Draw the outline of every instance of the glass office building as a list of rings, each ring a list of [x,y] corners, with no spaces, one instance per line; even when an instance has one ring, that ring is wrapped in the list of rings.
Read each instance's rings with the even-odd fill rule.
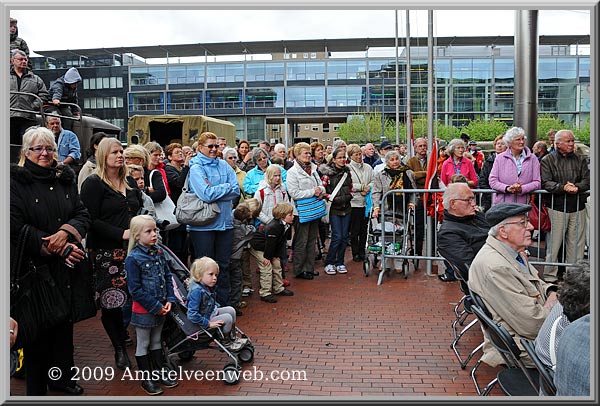
[[[395,57],[370,57],[368,51],[361,57],[345,57],[327,52],[276,52],[282,48],[273,48],[270,60],[213,62],[181,63],[122,65],[127,77],[115,83],[125,91],[123,104],[119,99],[108,101],[110,106],[125,109],[128,117],[138,114],[201,114],[228,120],[237,125],[238,138],[253,140],[268,139],[270,125],[288,123],[289,141],[298,134],[298,124],[331,123],[345,122],[348,115],[364,112],[383,112],[391,119],[395,118],[397,99],[401,121],[405,120],[407,97],[407,66],[405,54],[399,55],[397,68]],[[512,125],[515,68],[512,45],[499,46],[481,45],[471,46],[438,46],[434,47],[435,116],[445,124],[460,126],[474,119],[501,119]],[[583,124],[590,116],[590,57],[579,46],[564,44],[540,44],[538,64],[538,110],[540,114],[550,114],[570,123]],[[411,109],[413,116],[427,115],[427,48],[411,46]],[[84,84],[84,107],[93,110],[97,98],[91,93],[100,91],[96,82],[94,89]],[[107,101],[103,100],[102,105],[106,114]],[[280,128],[278,136],[283,137],[285,130]],[[396,70],[399,84],[396,88]]]

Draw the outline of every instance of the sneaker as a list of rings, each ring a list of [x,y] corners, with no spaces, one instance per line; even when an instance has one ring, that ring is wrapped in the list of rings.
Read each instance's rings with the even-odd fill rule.
[[[329,275],[335,275],[336,273],[336,269],[335,265],[331,264],[330,264],[326,266],[324,272]]]
[[[293,291],[286,289],[285,289],[278,293],[276,293],[276,295],[283,296],[292,296],[294,295]]]
[[[338,265],[336,269],[337,272],[341,274],[343,274],[347,273],[347,269],[346,269],[345,265]]]
[[[242,291],[242,292],[241,296],[246,297],[250,296],[250,295],[253,291],[254,290],[248,287],[244,287]]]
[[[240,301],[239,305],[236,307],[240,309],[248,307],[247,306],[247,302],[245,301]]]
[[[282,283],[284,287],[286,287],[290,286],[290,281],[286,279],[282,279]]]
[[[269,295],[260,297],[260,300],[269,303],[276,303],[277,301],[278,300],[274,297],[275,296],[271,294]]]

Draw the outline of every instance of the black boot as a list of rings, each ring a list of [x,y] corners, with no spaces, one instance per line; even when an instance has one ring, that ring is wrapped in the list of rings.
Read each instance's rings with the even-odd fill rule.
[[[166,367],[165,363],[163,361],[162,349],[150,350],[150,355],[152,362],[154,371],[158,371],[160,375],[157,382],[167,388],[172,388],[178,386],[178,381],[169,379],[168,374],[170,371],[170,369]]]
[[[104,313],[101,318],[103,326],[115,350],[115,359],[116,365],[119,369],[124,370],[128,367],[132,366],[125,348],[126,345],[124,340],[125,334],[123,333],[124,329],[122,325],[122,317],[116,318],[111,312],[106,315]]]
[[[131,367],[131,363],[124,345],[122,346],[115,347],[115,359],[116,365],[119,369],[124,370],[129,367]]]
[[[152,369],[149,355],[142,356],[136,356],[136,360],[138,365],[138,370],[142,371],[148,374],[148,379],[142,380],[141,386],[144,390],[144,391],[150,395],[159,395],[163,393],[163,389],[154,381],[151,378]]]

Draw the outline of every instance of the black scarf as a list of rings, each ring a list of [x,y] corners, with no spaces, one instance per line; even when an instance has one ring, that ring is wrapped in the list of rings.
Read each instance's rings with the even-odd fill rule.
[[[29,170],[34,180],[42,182],[51,182],[55,180],[57,176],[58,172],[56,167],[56,163],[54,161],[51,167],[45,167],[38,165],[34,163],[27,158],[25,161],[24,167]]]

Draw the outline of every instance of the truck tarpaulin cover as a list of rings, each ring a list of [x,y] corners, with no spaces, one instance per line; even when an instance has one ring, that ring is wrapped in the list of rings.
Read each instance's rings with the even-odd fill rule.
[[[156,140],[157,135],[151,133],[151,123],[171,124],[182,123],[182,134],[173,138],[181,139],[182,145],[192,145],[199,134],[209,131],[214,133],[219,137],[223,137],[227,139],[227,145],[235,145],[236,132],[235,125],[227,121],[201,115],[135,115],[128,120],[128,142],[131,143],[131,137],[136,134],[139,138],[139,143],[142,145],[150,141]]]

